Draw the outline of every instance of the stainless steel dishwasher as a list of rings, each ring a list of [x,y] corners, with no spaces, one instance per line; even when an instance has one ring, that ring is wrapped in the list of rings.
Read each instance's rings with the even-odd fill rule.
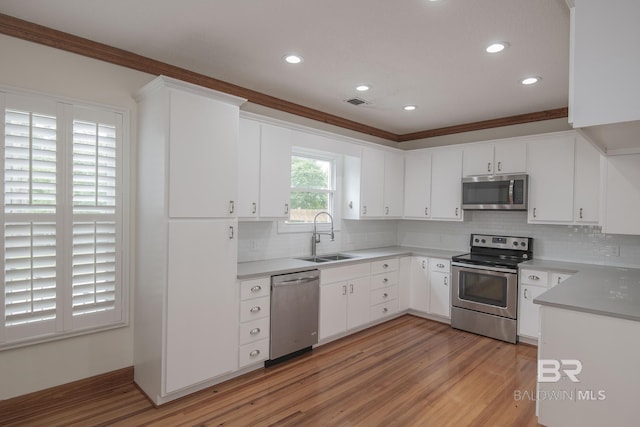
[[[274,276],[271,277],[271,297],[270,360],[267,364],[275,362],[277,358],[282,360],[288,356],[293,356],[306,350],[310,350],[312,346],[318,342],[319,289],[320,279],[319,269],[311,270]]]

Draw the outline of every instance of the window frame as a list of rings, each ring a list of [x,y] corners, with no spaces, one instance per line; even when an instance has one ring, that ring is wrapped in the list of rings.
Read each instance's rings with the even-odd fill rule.
[[[117,328],[129,326],[130,274],[130,221],[129,217],[130,203],[130,110],[119,107],[85,101],[0,85],[0,106],[2,110],[0,154],[2,170],[3,203],[1,212],[2,226],[0,232],[3,242],[2,254],[4,258],[5,219],[4,183],[5,131],[6,110],[19,108],[32,113],[39,113],[39,105],[53,105],[56,119],[56,201],[54,218],[56,230],[55,254],[56,260],[56,316],[51,325],[43,328],[36,321],[32,326],[28,323],[22,328],[10,330],[5,323],[5,306],[4,259],[2,271],[3,283],[0,295],[0,351],[45,342]],[[115,211],[112,216],[115,223],[115,292],[114,309],[107,316],[99,312],[73,317],[72,264],[73,224],[81,221],[73,207],[73,168],[74,122],[106,116],[113,118],[112,122],[101,123],[116,127],[115,166],[116,179],[115,196]],[[33,221],[34,214],[25,214],[24,219]]]
[[[328,161],[332,164],[330,181],[333,185],[333,190],[326,190],[302,188],[297,188],[290,185],[290,195],[293,190],[333,194],[329,202],[331,208],[329,213],[332,215],[334,223],[334,232],[340,230],[341,206],[341,179],[342,155],[335,153],[307,148],[305,147],[293,146],[291,152],[291,158],[296,157],[301,157],[324,161]],[[277,233],[311,233],[313,230],[313,223],[296,223],[285,220],[279,220],[277,227]],[[326,231],[330,230],[330,225],[327,223],[317,223],[317,230]]]

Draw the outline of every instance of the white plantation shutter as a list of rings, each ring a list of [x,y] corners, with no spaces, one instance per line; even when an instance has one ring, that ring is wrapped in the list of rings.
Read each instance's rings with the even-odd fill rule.
[[[4,205],[2,211],[3,269],[3,289],[0,295],[0,347],[10,347],[12,343],[68,335],[89,328],[102,328],[126,323],[126,309],[123,305],[123,269],[122,237],[123,223],[121,162],[123,114],[95,107],[80,107],[42,97],[7,94],[0,91],[0,105],[4,114],[0,127],[2,155],[0,159],[3,177]]]

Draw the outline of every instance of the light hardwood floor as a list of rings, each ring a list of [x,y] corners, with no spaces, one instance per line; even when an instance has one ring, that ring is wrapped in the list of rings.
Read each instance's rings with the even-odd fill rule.
[[[316,349],[293,360],[248,374],[155,409],[134,384],[119,387],[81,402],[52,401],[46,408],[12,418],[0,416],[0,426],[47,426],[66,425],[89,426],[179,426],[434,426],[537,426],[534,400],[515,400],[514,392],[535,393],[536,369],[536,348],[522,344],[514,345],[452,329],[447,325],[408,315],[401,317]]]

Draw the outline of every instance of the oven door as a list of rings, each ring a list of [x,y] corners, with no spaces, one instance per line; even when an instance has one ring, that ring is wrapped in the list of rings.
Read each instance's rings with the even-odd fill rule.
[[[517,271],[513,270],[491,267],[453,264],[452,269],[453,276],[452,297],[452,306],[459,307],[509,318],[516,319],[517,311]]]

